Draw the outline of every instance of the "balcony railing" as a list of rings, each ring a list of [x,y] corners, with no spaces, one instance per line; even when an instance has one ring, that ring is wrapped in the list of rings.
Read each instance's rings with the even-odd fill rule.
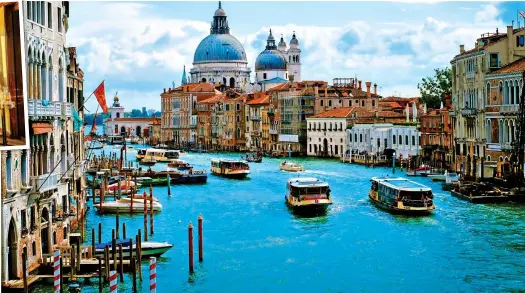
[[[515,104],[517,105],[501,105],[500,108],[500,112],[503,113],[517,113],[519,109],[519,105]]]
[[[45,174],[38,176],[32,176],[31,179],[31,184],[36,191],[42,192],[57,188],[58,181],[60,177],[60,174],[56,173],[47,173],[49,174]]]
[[[260,121],[261,120],[260,116],[251,116],[251,120],[254,121]]]
[[[468,79],[474,78],[475,72],[467,72],[466,74],[466,78],[470,78]]]
[[[65,118],[71,118],[72,114],[72,103],[62,102],[62,116]]]
[[[503,142],[505,143],[501,143],[501,149],[504,150],[512,150],[513,148],[512,143],[508,142]]]
[[[277,129],[270,129],[269,132],[269,134],[278,134],[279,133]]]
[[[61,102],[56,102],[44,100],[38,100],[28,99],[28,117],[35,117],[53,119],[57,117],[61,117],[62,113]]]
[[[461,110],[461,114],[466,117],[471,117],[476,115],[477,114],[477,110],[474,108],[465,108]]]

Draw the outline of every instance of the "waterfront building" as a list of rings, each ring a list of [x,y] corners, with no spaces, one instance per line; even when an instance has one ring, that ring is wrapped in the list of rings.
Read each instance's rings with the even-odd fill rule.
[[[269,151],[272,143],[270,132],[270,119],[268,115],[270,107],[270,96],[264,92],[256,92],[258,93],[249,94],[248,102],[246,104],[246,135],[245,133],[246,141],[246,145],[247,149],[255,151],[260,150]]]
[[[227,98],[223,102],[224,109],[222,135],[222,146],[229,150],[243,151],[246,150],[246,139],[245,135],[246,123],[245,115],[246,116],[245,105],[248,100],[248,95],[242,95],[232,89],[226,92],[225,94]]]
[[[83,148],[82,110],[83,98],[83,74],[76,61],[75,49],[65,49],[69,2],[31,2],[21,2],[20,12],[24,18],[27,70],[28,112],[31,134],[29,150],[5,151],[1,153],[1,167],[3,171],[0,186],[2,201],[3,236],[2,243],[2,281],[22,278],[22,259],[27,258],[27,269],[30,273],[40,266],[43,256],[51,253],[56,245],[68,244],[70,232],[77,227],[79,219],[83,218],[85,211],[85,184],[82,178],[82,173],[85,168]]]
[[[216,103],[223,101],[226,97],[220,92],[216,91],[215,95],[213,97],[197,102],[197,123],[198,143],[200,147],[204,147],[206,149],[211,149],[214,144],[216,145],[217,134],[216,111],[212,111],[216,105]],[[213,143],[213,139],[215,139],[215,143]]]
[[[217,93],[214,85],[204,82],[192,83],[185,84],[173,89],[164,90],[161,96],[161,111],[162,115],[161,136],[163,142],[172,142],[179,146],[194,146],[197,142],[197,126],[198,114],[197,103],[213,96]]]
[[[419,119],[421,135],[421,152],[423,156],[423,160],[429,163],[431,166],[441,168],[451,168],[452,158],[450,154],[451,149],[454,147],[453,140],[453,126],[450,117],[450,112],[452,109],[451,93],[445,93],[445,102],[440,109],[429,109],[427,113],[422,113]]]
[[[525,58],[521,58],[505,66],[486,75],[487,98],[485,108],[485,124],[486,150],[484,166],[485,177],[492,176],[500,177],[512,170],[511,157],[513,143],[517,137],[517,115],[519,110],[520,96],[523,83],[522,74],[525,69]]]
[[[487,79],[487,75],[504,67],[523,57],[525,53],[525,47],[522,40],[525,36],[525,28],[514,28],[511,24],[503,34],[499,32],[482,34],[476,41],[473,49],[465,50],[465,45],[460,45],[459,52],[451,61],[452,69],[452,95],[453,107],[451,113],[455,136],[455,146],[451,152],[454,159],[459,161],[453,165],[459,166],[464,174],[480,176],[482,172],[474,172],[478,167],[480,157],[487,157],[487,139],[486,135],[488,124],[486,120],[486,109],[489,99],[488,94],[493,86]],[[507,82],[500,88],[508,92],[505,96],[510,97],[517,87],[514,83]],[[494,119],[490,119],[492,123],[499,123]],[[491,124],[490,128],[496,126]]]
[[[121,135],[125,137],[133,137],[148,138],[150,135],[150,124],[159,119],[155,117],[125,117],[125,107],[121,105],[119,97],[115,96],[114,101],[112,105],[109,109],[110,117],[104,121],[104,135]]]
[[[352,114],[356,107],[342,107],[326,111],[311,117],[307,118],[307,135],[308,139],[307,156],[323,156],[338,157],[346,153],[347,145],[347,127]]]
[[[21,54],[22,54],[19,17],[20,11],[18,2],[4,3],[0,6],[0,145],[25,145],[26,141],[26,126],[22,79],[22,65]]]
[[[416,125],[393,123],[367,123],[365,124],[356,124],[351,126],[347,131],[347,148],[350,153],[382,154],[388,149],[395,150],[397,158],[406,158],[417,155],[419,150],[419,138],[420,134]]]
[[[319,114],[326,111],[341,107],[359,107],[370,111],[378,109],[378,103],[382,97],[377,94],[377,85],[375,84],[372,92],[372,82],[366,82],[366,91],[363,91],[362,85],[362,81],[352,78],[333,78],[333,86],[329,86],[327,82],[320,81],[313,84],[314,90],[316,94],[315,113]]]
[[[151,145],[155,145],[160,143],[161,133],[161,119],[157,119],[155,115],[151,117],[155,119],[149,124],[149,134],[148,143]]]
[[[200,42],[194,54],[193,67],[190,71],[191,83],[206,82],[216,84],[222,84],[232,88],[240,89],[245,87],[250,84],[250,72],[245,51],[241,43],[235,37],[231,35],[226,13],[219,0],[219,6],[214,14],[210,30],[210,34]]]

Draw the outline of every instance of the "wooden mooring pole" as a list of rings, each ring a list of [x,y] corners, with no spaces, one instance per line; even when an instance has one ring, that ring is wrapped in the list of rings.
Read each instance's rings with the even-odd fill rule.
[[[22,255],[22,261],[23,279],[23,287],[24,293],[28,293],[28,289],[27,274],[27,258],[26,253],[23,252]]]
[[[194,273],[193,251],[193,227],[191,222],[190,221],[188,228],[188,234],[189,252],[189,273],[192,274]]]
[[[119,232],[120,228],[119,217],[119,213],[117,209],[117,212],[115,220],[116,221],[115,225],[116,235],[116,239],[119,239],[120,238],[120,234]]]
[[[148,241],[148,229],[147,216],[148,218],[147,211],[147,196],[146,191],[144,191],[143,196],[143,204],[144,206],[143,210],[144,218],[144,241]]]
[[[152,187],[150,184],[150,190],[149,188],[150,194],[150,199],[149,197],[150,203],[150,232],[152,236],[154,233],[154,219],[153,202],[153,198]]]
[[[203,219],[202,215],[199,215],[198,220],[198,237],[199,255],[199,262],[202,262],[203,260]]]

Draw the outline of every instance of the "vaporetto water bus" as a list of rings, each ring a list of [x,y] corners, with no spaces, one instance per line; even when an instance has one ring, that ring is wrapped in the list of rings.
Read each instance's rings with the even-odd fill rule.
[[[371,179],[372,185],[369,193],[369,197],[375,205],[381,208],[394,213],[413,214],[427,214],[433,211],[435,208],[433,201],[432,189],[419,183],[411,181],[405,178],[375,177]]]
[[[241,179],[246,177],[250,172],[250,168],[247,161],[242,160],[222,159],[211,159],[211,172],[216,175],[230,178]]]
[[[288,180],[287,185],[287,194],[285,197],[286,204],[296,213],[318,215],[326,212],[329,205],[332,204],[332,199],[330,195],[330,189],[328,183],[313,177],[303,177],[301,178],[293,178]]]
[[[151,149],[147,149],[142,160],[154,159],[158,162],[169,162],[174,159],[178,159],[180,155],[178,151],[171,150],[159,149],[149,148]]]

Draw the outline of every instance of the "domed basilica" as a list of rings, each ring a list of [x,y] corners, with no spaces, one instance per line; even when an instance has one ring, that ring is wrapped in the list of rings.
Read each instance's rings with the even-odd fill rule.
[[[250,80],[251,71],[248,65],[246,53],[242,45],[234,36],[230,35],[226,12],[222,8],[219,0],[219,6],[214,14],[210,30],[210,34],[201,41],[194,54],[193,67],[190,71],[191,82],[208,82],[214,84],[223,84],[227,86],[250,91],[249,88],[255,89]],[[257,58],[255,66],[255,83],[261,85],[265,83],[281,83],[290,80],[301,81],[301,73],[300,52],[298,41],[294,33],[290,43],[290,49],[287,48],[282,36],[278,45],[275,45],[275,40],[270,30],[266,48]],[[185,75],[182,82],[185,83]]]

